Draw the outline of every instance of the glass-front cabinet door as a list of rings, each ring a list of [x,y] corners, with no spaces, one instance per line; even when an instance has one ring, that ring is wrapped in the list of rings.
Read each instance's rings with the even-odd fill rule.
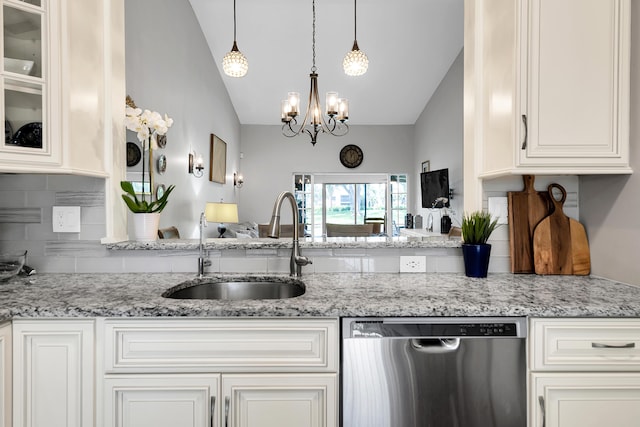
[[[48,86],[50,78],[47,47],[51,45],[47,39],[48,29],[47,12],[48,0],[2,0],[2,10],[1,15],[3,28],[2,53],[2,100],[1,104],[5,137],[0,147],[0,160],[5,161],[22,161],[51,162],[57,160],[51,157],[54,151],[47,119]]]

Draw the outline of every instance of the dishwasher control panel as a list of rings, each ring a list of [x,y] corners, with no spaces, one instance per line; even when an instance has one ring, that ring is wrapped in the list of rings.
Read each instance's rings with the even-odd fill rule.
[[[515,324],[511,323],[487,323],[485,324],[455,325],[457,330],[459,331],[459,336],[505,336],[512,337],[517,335],[517,329]]]
[[[379,338],[412,337],[416,338],[429,337],[455,338],[460,337],[493,337],[497,338],[504,337],[526,337],[526,322],[519,318],[476,318],[472,319],[462,318],[449,319],[445,318],[434,319],[414,318],[365,319],[351,318],[353,319],[344,319],[343,330],[343,338]]]

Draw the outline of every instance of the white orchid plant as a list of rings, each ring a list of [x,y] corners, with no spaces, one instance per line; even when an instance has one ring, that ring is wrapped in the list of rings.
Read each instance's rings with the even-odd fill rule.
[[[173,123],[173,120],[166,115],[162,116],[158,112],[154,112],[145,109],[144,111],[136,106],[133,100],[128,95],[126,99],[125,122],[126,128],[137,133],[137,137],[142,146],[142,200],[137,199],[133,186],[129,181],[121,181],[121,187],[127,194],[122,195],[125,202],[132,212],[139,213],[159,212],[163,209],[167,202],[167,198],[174,185],[170,186],[161,199],[150,204],[145,201],[145,152],[149,150],[158,149],[157,138],[158,135],[165,135]],[[150,171],[148,171],[150,183]]]
[[[138,140],[141,142],[144,150],[153,149],[157,149],[157,135],[165,135],[173,123],[173,119],[169,118],[165,113],[164,117],[159,113],[141,109],[136,107],[126,106],[125,124],[127,129],[136,132]]]

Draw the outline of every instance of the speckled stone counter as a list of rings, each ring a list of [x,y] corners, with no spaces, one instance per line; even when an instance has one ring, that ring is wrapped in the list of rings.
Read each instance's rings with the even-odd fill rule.
[[[0,284],[0,320],[21,317],[141,317],[188,316],[206,317],[225,316],[275,317],[424,316],[533,316],[558,317],[640,317],[640,287],[590,277],[492,274],[486,279],[470,279],[461,274],[314,274],[301,277],[306,286],[306,293],[299,297],[281,300],[227,301],[165,299],[161,295],[164,291],[185,281],[195,280],[193,274],[168,273],[164,274],[40,274],[27,278],[16,278],[7,283]],[[240,278],[244,275],[225,275],[224,277]],[[289,276],[277,276],[284,279]]]
[[[435,236],[427,238],[401,236],[397,237],[345,237],[303,238],[299,240],[301,248],[327,249],[360,248],[374,249],[381,248],[452,248],[461,247],[461,239]],[[209,250],[263,249],[272,249],[289,248],[293,245],[291,238],[272,239],[268,238],[257,238],[253,239],[245,238],[209,238],[204,241],[204,249]],[[107,249],[114,250],[199,250],[199,239],[167,239],[148,242],[126,241],[106,244]]]

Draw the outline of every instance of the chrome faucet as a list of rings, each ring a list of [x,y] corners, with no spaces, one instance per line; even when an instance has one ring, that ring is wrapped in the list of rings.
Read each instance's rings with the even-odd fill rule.
[[[199,234],[199,247],[198,270],[198,278],[202,278],[204,274],[204,268],[210,266],[211,266],[211,260],[208,259],[204,260],[204,248],[203,239],[204,229],[207,225],[207,223],[204,212],[202,212],[200,217]]]
[[[301,276],[301,267],[313,263],[308,258],[300,254],[299,239],[299,228],[298,209],[296,200],[293,194],[289,191],[285,191],[280,193],[275,202],[271,220],[269,224],[268,236],[274,238],[279,238],[280,232],[280,212],[282,204],[285,199],[289,200],[292,208],[293,222],[293,245],[290,262],[290,276]]]

